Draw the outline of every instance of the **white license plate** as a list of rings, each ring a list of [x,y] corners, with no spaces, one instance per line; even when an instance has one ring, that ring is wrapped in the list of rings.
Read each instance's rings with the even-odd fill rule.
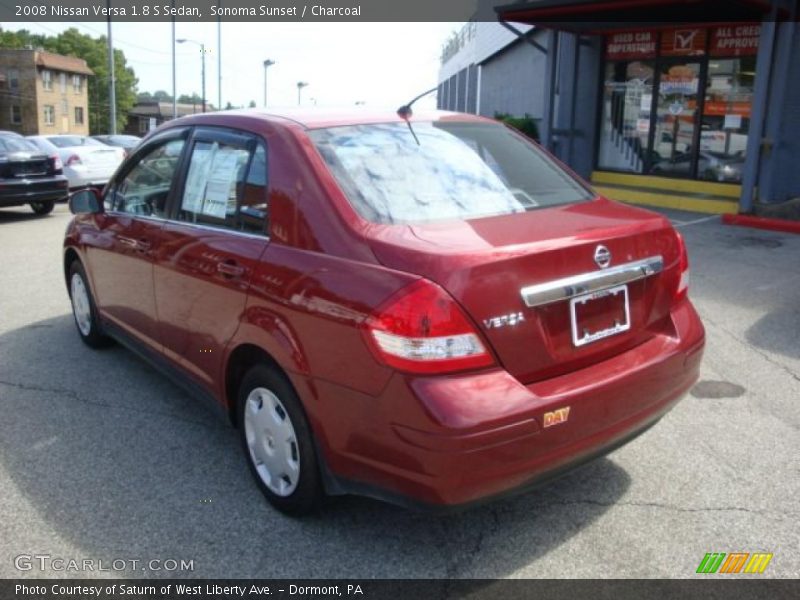
[[[572,339],[574,346],[579,347],[620,333],[630,329],[630,315],[628,291],[627,285],[621,285],[615,287],[575,297],[570,300],[570,312]]]

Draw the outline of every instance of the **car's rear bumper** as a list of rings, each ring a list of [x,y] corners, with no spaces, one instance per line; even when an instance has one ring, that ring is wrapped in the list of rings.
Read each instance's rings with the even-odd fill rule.
[[[65,198],[68,194],[68,183],[66,178],[62,176],[31,179],[16,179],[12,180],[6,179],[0,180],[0,206],[18,206],[33,202],[57,201]]]
[[[68,179],[70,189],[74,189],[84,187],[102,187],[107,183],[116,170],[117,166],[102,166],[92,167],[81,165],[79,166],[64,167],[64,172]]]
[[[469,504],[525,488],[610,451],[641,433],[665,414],[697,380],[704,342],[704,329],[690,302],[684,301],[672,313],[672,329],[631,350],[580,371],[525,386],[501,369],[466,375],[417,378],[395,375],[379,397],[365,397],[325,382],[315,381],[320,401],[310,410],[323,457],[325,478],[329,491],[365,494],[404,504],[443,507]],[[568,421],[543,428],[543,414],[569,406]]]

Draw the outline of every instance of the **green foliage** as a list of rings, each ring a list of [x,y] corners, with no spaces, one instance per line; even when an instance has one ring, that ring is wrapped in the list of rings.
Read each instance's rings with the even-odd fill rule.
[[[138,94],[137,98],[137,102],[172,102],[172,95],[167,92],[163,90],[158,90],[152,93],[148,92],[142,92]]]
[[[539,138],[538,121],[530,115],[526,113],[523,117],[517,117],[504,113],[495,113],[494,118],[505,123],[510,126],[516,129],[528,137],[538,142]]]
[[[178,103],[189,104],[196,104],[202,106],[203,101],[202,96],[194,92],[190,95],[184,94],[178,97]]]
[[[248,105],[249,108],[255,108],[256,106],[256,102],[253,100],[251,100]]]
[[[109,134],[109,77],[107,43],[105,35],[94,38],[89,35],[80,33],[76,28],[70,28],[56,36],[33,34],[26,30],[21,30],[16,32],[0,31],[0,47],[13,48],[23,48],[27,46],[43,49],[50,52],[84,59],[95,75],[88,77],[89,127],[91,134]],[[132,68],[128,66],[123,50],[114,49],[114,57],[117,131],[122,131],[127,123],[128,113],[137,101],[136,88],[138,81]]]

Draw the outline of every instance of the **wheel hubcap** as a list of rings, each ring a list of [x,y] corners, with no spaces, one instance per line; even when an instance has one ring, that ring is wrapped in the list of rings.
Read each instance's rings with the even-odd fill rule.
[[[296,488],[300,474],[299,451],[296,434],[288,412],[275,394],[268,389],[259,387],[251,391],[245,404],[244,421],[245,432],[250,458],[264,484],[274,493],[279,496],[289,496]]]
[[[71,298],[74,316],[80,332],[85,336],[89,335],[91,328],[91,309],[87,290],[81,276],[77,273],[72,275],[71,284]]]

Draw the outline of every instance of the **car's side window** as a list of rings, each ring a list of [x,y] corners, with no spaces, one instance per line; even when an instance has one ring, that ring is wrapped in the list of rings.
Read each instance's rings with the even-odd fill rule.
[[[119,212],[147,216],[165,217],[168,196],[185,142],[185,139],[171,139],[155,147],[141,158],[137,164],[110,190],[112,209]]]
[[[257,146],[250,164],[241,199],[239,219],[237,225],[240,230],[256,233],[263,233],[268,230],[267,224],[268,216],[267,163],[266,151],[260,142]]]
[[[192,149],[188,171],[178,214],[179,220],[213,226],[264,234],[267,210],[266,169],[266,154],[262,145],[258,143],[253,151],[250,144],[241,146],[220,141],[197,140]]]

